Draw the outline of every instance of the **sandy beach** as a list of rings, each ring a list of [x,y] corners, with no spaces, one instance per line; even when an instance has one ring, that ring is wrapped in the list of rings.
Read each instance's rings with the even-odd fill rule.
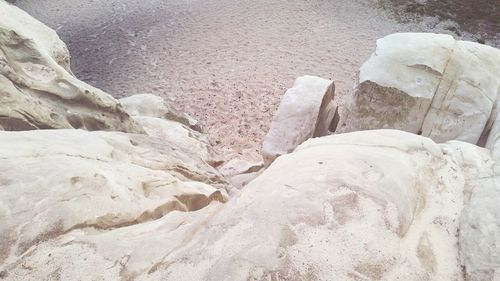
[[[270,0],[174,0],[170,1],[154,0],[137,1],[127,0],[90,1],[40,0],[35,1],[19,0],[15,4],[57,31],[62,40],[66,42],[72,55],[72,69],[77,77],[118,97],[142,93],[153,93],[169,100],[178,108],[198,119],[209,135],[211,142],[229,158],[237,156],[251,159],[258,156],[260,144],[282,95],[298,76],[307,74],[332,79],[336,85],[336,98],[342,105],[342,97],[348,94],[354,85],[357,70],[374,49],[376,39],[395,32],[433,32],[450,34],[460,39],[477,40],[476,35],[458,31],[457,24],[451,21],[440,21],[434,17],[423,17],[402,24],[392,15],[398,12],[384,9],[376,1],[362,0]]]

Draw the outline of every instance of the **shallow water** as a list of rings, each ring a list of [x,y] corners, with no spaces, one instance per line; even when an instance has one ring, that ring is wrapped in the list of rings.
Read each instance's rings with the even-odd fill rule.
[[[79,1],[57,0],[19,0],[15,3],[56,30],[68,46],[72,55],[72,68],[76,76],[118,97],[142,93],[153,93],[171,100],[177,108],[186,112],[198,119],[209,134],[212,143],[228,154],[242,154],[247,158],[257,157],[262,139],[282,95],[298,76],[308,74],[333,79],[336,84],[336,96],[341,105],[343,96],[347,95],[354,84],[357,70],[374,49],[376,39],[395,32],[435,32],[452,34],[457,38],[483,40],[492,45],[497,44],[482,35],[467,32],[458,24],[438,16],[432,17],[410,13],[402,17],[400,12],[408,9],[403,5],[394,5],[393,0],[216,0],[107,0]]]

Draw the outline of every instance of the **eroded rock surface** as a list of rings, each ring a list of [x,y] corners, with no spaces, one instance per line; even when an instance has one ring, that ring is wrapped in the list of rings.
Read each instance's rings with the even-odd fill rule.
[[[219,162],[193,119],[172,110],[162,99],[151,95],[138,95],[121,100],[122,106],[110,96],[78,80],[71,75],[67,50],[55,33],[19,10],[0,0],[0,128],[4,130],[59,128],[83,128],[89,130],[120,130],[125,132],[90,132],[82,130],[38,130],[19,132],[0,131],[0,279],[21,280],[329,280],[412,280],[496,281],[500,276],[499,223],[498,143],[500,127],[493,104],[498,101],[499,77],[498,50],[466,42],[456,42],[450,36],[415,34],[395,34],[379,40],[377,51],[361,69],[360,81],[349,117],[354,119],[344,130],[390,127],[422,134],[440,142],[453,139],[477,142],[480,135],[493,152],[459,141],[437,144],[427,138],[396,130],[366,131],[309,139],[326,135],[336,125],[333,82],[310,76],[300,77],[285,95],[263,146],[268,170],[258,170],[261,166],[233,161],[220,169],[235,186],[248,184],[245,189],[235,190],[227,204],[229,185],[214,167]]]
[[[70,58],[65,45],[58,37],[56,33],[21,10],[10,4],[0,0],[0,105],[0,125],[3,130],[19,130],[61,128],[80,128],[90,130],[114,130],[128,132],[142,132],[142,130],[121,107],[113,97],[79,80],[72,75],[69,68]]]
[[[395,130],[379,130],[337,135],[312,139],[299,146],[293,153],[279,157],[266,171],[225,204],[214,202],[202,209],[191,212],[172,211],[156,220],[103,230],[90,227],[76,227],[38,241],[38,246],[26,249],[27,254],[7,258],[8,262],[3,268],[13,280],[31,280],[49,278],[52,273],[68,279],[79,273],[83,280],[131,278],[138,280],[258,280],[331,280],[331,275],[343,280],[463,280],[457,244],[459,220],[464,198],[463,193],[472,179],[481,174],[484,169],[477,160],[482,158],[485,151],[460,142],[438,145],[427,138]],[[141,187],[124,188],[131,184],[122,184],[107,188],[102,197],[109,205],[103,205],[102,209],[117,208],[129,192],[138,192],[137,205],[151,204],[172,196],[171,184],[162,185],[161,175],[157,175],[150,193],[157,201],[143,197]],[[66,191],[67,200],[55,205],[42,200],[32,206],[55,206],[46,210],[65,210],[65,218],[79,218],[92,211],[74,207],[84,198],[92,198],[92,193],[70,199],[71,179],[62,180],[56,190]],[[216,190],[200,183],[193,183],[205,206]],[[90,175],[77,183],[76,192],[84,192],[85,180],[97,180]],[[124,203],[123,215],[132,213],[137,208]],[[168,179],[184,189],[186,185],[173,176]],[[106,221],[117,222],[120,216],[110,216]],[[7,175],[25,168],[13,167]],[[31,223],[35,222],[46,214],[42,211]],[[33,208],[24,207],[28,218]],[[106,133],[98,133],[99,137],[107,140]],[[111,199],[112,191],[117,192],[115,199]],[[75,131],[90,136],[97,134]],[[109,174],[103,174],[104,179],[110,179]]]
[[[212,201],[225,201],[225,193],[225,182],[216,170],[197,157],[192,156],[198,148],[197,146],[186,147],[189,136],[179,139],[187,142],[182,146],[157,137],[113,132],[89,132],[81,130],[38,130],[21,132],[0,132],[0,216],[2,220],[0,230],[2,234],[0,263],[4,269],[18,265],[20,259],[48,241],[59,238],[72,231],[81,231],[88,235],[158,219],[173,211],[188,212],[204,208]],[[44,272],[47,267],[39,267]]]
[[[472,143],[477,143],[487,123],[500,90],[500,50],[482,44],[454,40],[450,35],[436,34],[400,33],[390,35],[377,41],[377,49],[370,59],[364,63],[359,72],[359,81],[352,99],[348,107],[347,117],[342,121],[346,126],[340,130],[344,132],[369,129],[388,128],[399,129],[429,137],[438,142],[444,142],[450,140],[460,140]]]
[[[196,120],[186,114],[176,110],[161,97],[150,94],[137,94],[119,100],[120,104],[122,105],[126,112],[133,116],[143,116],[159,118],[175,121],[190,127],[192,129],[201,132],[201,128]]]
[[[278,156],[289,153],[303,142],[312,137],[317,137],[327,135],[330,126],[336,112],[337,106],[333,103],[334,91],[335,91],[333,82],[329,80],[313,76],[303,76],[296,79],[292,88],[287,90],[282,99],[272,122],[269,130],[263,141],[262,154],[266,165],[268,165]]]

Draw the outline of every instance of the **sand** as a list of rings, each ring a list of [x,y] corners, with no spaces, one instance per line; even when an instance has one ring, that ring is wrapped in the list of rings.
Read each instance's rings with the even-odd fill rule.
[[[157,94],[171,101],[177,107],[199,120],[215,146],[228,158],[241,157],[254,160],[258,157],[261,143],[282,95],[298,76],[307,74],[332,79],[336,85],[336,97],[342,106],[342,99],[352,90],[358,68],[374,49],[376,39],[395,32],[433,32],[453,34],[456,38],[475,40],[475,35],[457,31],[457,24],[451,21],[439,22],[438,18],[424,17],[404,23],[397,22],[394,11],[385,10],[374,0],[142,0],[95,0],[79,1],[57,0],[18,0],[16,4],[57,31],[61,38],[67,43],[72,55],[72,69],[77,77],[118,97],[142,93]]]

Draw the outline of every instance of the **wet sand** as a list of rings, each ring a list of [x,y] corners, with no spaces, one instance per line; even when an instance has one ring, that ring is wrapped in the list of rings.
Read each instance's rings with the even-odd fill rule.
[[[428,32],[447,33],[463,39],[478,40],[478,35],[463,31],[454,21],[443,21],[438,17],[417,16],[417,20],[398,21],[397,12],[383,9],[385,3],[368,0],[142,0],[97,0],[79,1],[57,0],[18,0],[16,4],[56,30],[68,46],[72,55],[72,69],[77,77],[108,92],[117,98],[140,93],[153,93],[168,99],[177,107],[199,120],[210,137],[212,143],[229,158],[240,154],[247,158],[257,157],[260,147],[260,142],[267,130],[273,114],[282,95],[296,77],[307,74],[333,79],[336,84],[336,97],[342,105],[342,96],[348,95],[354,83],[358,68],[374,49],[376,39],[395,32]],[[496,45],[493,41],[485,43]]]

